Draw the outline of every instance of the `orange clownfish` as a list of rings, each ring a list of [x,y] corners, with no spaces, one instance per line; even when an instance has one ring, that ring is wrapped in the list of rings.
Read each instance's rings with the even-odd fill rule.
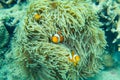
[[[51,39],[53,43],[57,43],[65,41],[64,40],[64,38],[60,31],[58,32],[57,33],[53,35]]]
[[[41,17],[41,15],[37,13],[34,15],[34,18],[37,22]]]
[[[80,60],[80,56],[78,56],[78,55],[74,53],[74,52],[73,50],[69,58],[69,61],[73,63],[75,67],[77,65]]]

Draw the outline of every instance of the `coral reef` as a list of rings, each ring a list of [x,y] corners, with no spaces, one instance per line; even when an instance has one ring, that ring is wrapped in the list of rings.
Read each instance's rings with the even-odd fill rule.
[[[103,58],[104,62],[103,63],[105,67],[110,68],[114,66],[114,60],[112,56],[113,55],[108,54],[104,54],[106,55],[103,55]]]
[[[7,30],[4,25],[4,23],[3,25],[1,21],[0,24],[0,49],[4,47],[5,47],[9,40],[9,34]]]
[[[120,79],[118,75],[119,75],[119,71],[120,69],[118,69],[115,71],[115,75],[110,73],[116,68],[114,67],[119,67],[120,65],[120,58],[118,57],[120,54],[120,0],[89,0],[89,1],[93,2],[91,3],[94,9],[97,10],[97,13],[99,17],[100,21],[100,23],[101,21],[103,25],[101,27],[105,32],[107,42],[108,46],[106,47],[106,51],[104,55],[103,56],[103,63],[105,67],[106,68],[102,71],[104,72],[99,73],[96,78],[95,76],[94,79],[89,79],[92,80],[118,80]],[[109,68],[110,68],[108,71],[104,71]]]
[[[17,3],[16,5],[12,7],[7,9],[5,7],[4,9],[0,9],[1,16],[0,17],[0,21],[1,25],[5,25],[4,26],[10,35],[10,36],[13,35],[14,30],[15,28],[19,23],[23,16],[26,11],[25,10],[27,6],[24,6],[24,4],[18,5]],[[5,0],[3,0],[3,1],[4,1]],[[11,2],[11,4],[12,4],[12,3]],[[24,7],[24,8],[23,9],[23,7]]]
[[[92,6],[85,1],[73,0],[53,0],[55,1],[47,0],[36,0],[33,4],[32,0],[31,3],[29,7],[27,12],[21,21],[19,26],[17,27],[16,28],[14,37],[12,41],[12,47],[11,45],[12,52],[12,56],[15,60],[13,63],[20,67],[20,72],[18,72],[18,77],[20,73],[24,72],[24,76],[20,75],[23,79],[21,80],[24,80],[27,76],[28,80],[77,80],[86,78],[92,76],[96,73],[102,68],[101,59],[102,59],[101,55],[103,54],[106,43],[104,32],[99,28],[101,24],[98,19],[98,17],[96,13],[96,9],[94,12]],[[60,43],[53,43],[51,40],[52,35],[56,34],[59,30],[60,31],[64,37],[64,41]],[[68,59],[71,54],[72,50],[73,51],[79,56],[80,56],[80,60],[76,66],[71,62]],[[36,17],[35,16],[36,14],[40,15]]]
[[[106,38],[108,44],[107,49],[108,52],[109,50],[109,53],[114,53],[119,50],[116,48],[120,47],[118,45],[120,44],[120,40],[119,33],[120,35],[119,31],[120,33],[119,28],[119,24],[120,10],[120,5],[119,0],[99,0],[95,1],[91,0],[92,2],[93,8],[96,9],[98,14],[100,18],[100,22],[104,23],[102,24],[104,25],[100,28],[103,28],[105,32]]]
[[[0,3],[0,8],[10,8],[17,4],[19,4],[23,2],[27,2],[29,0],[1,0]]]
[[[0,76],[0,80],[16,80],[15,77],[17,76],[15,76],[17,72],[18,71],[18,67],[15,68],[14,66],[16,65],[13,63],[14,60],[11,55],[13,54],[9,51],[11,51],[11,40],[14,34],[14,30],[18,25],[22,18],[24,14],[24,12],[26,12],[25,10],[27,6],[24,4],[14,4],[16,5],[9,7],[7,4],[6,6],[2,6],[5,4],[1,3],[2,1],[6,1],[4,0],[0,0]],[[21,80],[23,79],[19,77],[19,80]],[[12,3],[8,5],[14,5]],[[22,72],[21,74],[23,74]],[[15,72],[16,70],[16,73]]]
[[[26,10],[22,9],[22,6],[24,5],[19,6],[21,5],[16,5],[8,9],[0,9],[0,16],[1,14],[0,19],[0,54],[5,54],[5,52],[7,52],[8,45],[10,47],[9,45],[12,37],[13,35],[14,30],[15,28],[19,23],[25,11]]]
[[[118,33],[118,34],[116,38],[114,39],[113,43],[116,43],[118,48],[117,49],[120,53],[120,17],[119,20],[117,22],[116,26],[116,30],[113,31]]]

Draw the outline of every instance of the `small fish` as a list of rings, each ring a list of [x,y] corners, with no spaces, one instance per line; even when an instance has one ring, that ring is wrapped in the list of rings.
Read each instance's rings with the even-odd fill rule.
[[[64,41],[64,38],[60,31],[57,32],[57,33],[53,35],[51,39],[53,43],[59,43]]]
[[[37,22],[41,17],[41,15],[37,13],[34,15],[34,18]]]
[[[77,65],[80,60],[80,56],[74,53],[74,52],[73,50],[69,58],[69,61],[73,63],[75,67]]]

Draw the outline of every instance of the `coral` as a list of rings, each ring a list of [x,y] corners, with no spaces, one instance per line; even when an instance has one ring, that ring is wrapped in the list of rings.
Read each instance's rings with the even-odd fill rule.
[[[15,68],[13,64],[15,63],[12,63],[13,59],[11,56],[7,57],[5,56],[9,54],[12,55],[10,52],[11,51],[10,47],[11,49],[11,38],[12,38],[14,33],[13,33],[15,28],[19,23],[23,16],[26,11],[24,10],[27,7],[26,5],[22,4],[21,5],[15,4],[15,5],[11,3],[10,5],[14,5],[13,7],[7,8],[9,5],[4,6],[2,2],[4,1],[8,1],[6,0],[0,0],[0,8],[3,8],[1,9],[0,10],[0,80],[16,80],[15,75],[16,74],[18,76],[19,74],[17,74],[13,72],[18,71],[18,66],[16,67]],[[20,74],[24,74],[24,72],[23,70]],[[19,80],[24,80],[20,78],[20,75],[19,77]],[[23,5],[24,7],[24,9],[23,10],[23,8]],[[21,70],[20,68],[19,70]],[[27,80],[26,78],[25,80]],[[11,77],[13,78],[10,78]]]
[[[37,0],[33,2],[31,2],[31,3],[26,14],[24,14],[25,16],[21,22],[21,24],[17,27],[16,28],[14,37],[12,41],[12,50],[13,56],[15,59],[15,64],[21,66],[21,69],[26,72],[26,76],[28,76],[29,80],[78,80],[84,78],[89,77],[98,72],[102,67],[101,61],[102,57],[101,56],[104,51],[105,45],[106,47],[106,42],[105,38],[104,33],[100,28],[101,24],[98,20],[98,19],[97,15],[95,10],[94,12],[91,5],[84,1],[74,0],[68,1],[70,0],[53,0],[55,1],[47,0]],[[64,36],[64,41],[61,43],[54,44],[51,40],[52,35],[53,35],[59,31],[61,31],[63,38]],[[72,51],[76,52],[74,53],[80,56],[80,60],[76,66],[73,65],[68,59]],[[41,15],[41,18],[36,20],[33,15],[37,14]]]
[[[104,54],[106,55],[103,55],[103,59],[104,63],[103,61],[104,66],[110,68],[108,67],[113,67],[114,63],[114,59],[113,59],[112,55],[108,54]]]
[[[117,37],[113,40],[113,43],[116,43],[118,48],[117,50],[120,51],[120,17],[119,20],[117,22],[116,26],[116,30],[113,31],[118,33]]]
[[[29,0],[1,0],[0,3],[2,6],[3,7],[0,7],[1,8],[10,8],[17,4],[20,4],[21,2],[25,2]]]
[[[23,15],[24,11],[25,13],[24,9],[22,10],[19,9],[21,8],[23,8],[17,5],[13,7],[8,9],[0,9],[0,14],[1,12],[0,16],[1,14],[0,19],[0,53],[4,53],[4,49],[3,51],[4,48],[6,52],[6,49],[5,48],[10,44],[7,42],[10,42],[11,38],[13,35],[14,30],[15,28],[18,24]]]
[[[0,23],[0,49],[4,47],[5,47],[9,40],[9,34],[6,28],[2,22],[1,20]],[[1,51],[0,50],[0,52],[1,52]]]
[[[26,12],[23,8],[23,7],[26,8],[24,5],[23,3],[23,5],[19,6],[21,5],[16,5],[8,9],[0,9],[1,16],[0,17],[1,25],[2,23],[7,30],[10,35],[13,35],[13,32],[15,28],[18,24],[22,18],[24,14],[24,12]]]
[[[99,0],[96,1],[94,0],[94,5],[92,2],[93,6],[93,7],[96,11],[97,9],[97,12],[100,18],[100,22],[104,23],[103,24],[101,28],[103,28],[105,32],[107,43],[108,41],[108,46],[106,48],[108,52],[109,50],[109,53],[115,53],[115,50],[116,52],[119,44],[120,44],[119,41],[120,43],[119,32],[120,32],[118,27],[119,27],[120,10],[120,5],[119,0],[101,0],[97,1]],[[98,4],[95,4],[96,3]]]

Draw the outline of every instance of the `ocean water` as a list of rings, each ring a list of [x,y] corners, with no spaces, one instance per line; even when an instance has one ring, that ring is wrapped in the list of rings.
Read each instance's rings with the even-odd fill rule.
[[[103,34],[101,39],[101,35],[99,35],[95,36],[92,41],[94,41],[95,38],[99,36],[98,45],[102,46],[106,45],[103,50],[102,55],[98,56],[99,50],[96,46],[94,51],[93,49],[93,55],[95,50],[96,52],[95,56],[97,55],[96,59],[92,58],[93,59],[89,58],[89,55],[80,53],[80,55],[77,51],[76,49],[73,53],[74,48],[77,49],[81,49],[75,46],[79,47],[76,40],[78,39],[82,45],[86,44],[91,45],[92,45],[88,36],[90,35],[85,35],[87,39],[83,39],[83,37],[85,36],[79,38],[77,37],[84,33],[84,30],[77,33],[73,33],[78,30],[79,31],[79,28],[75,27],[75,28],[66,29],[66,31],[62,31],[62,29],[58,24],[54,24],[59,28],[49,27],[50,25],[51,27],[52,22],[48,24],[49,20],[50,21],[49,17],[52,15],[46,15],[50,12],[49,11],[44,15],[48,17],[48,18],[46,18],[42,21],[40,22],[36,20],[43,18],[42,15],[31,16],[31,15],[36,14],[38,9],[39,9],[39,2],[44,4],[40,11],[38,12],[39,14],[42,10],[49,9],[50,5],[44,8],[44,5],[48,5],[49,1],[51,6],[55,8],[60,5],[60,7],[61,7],[62,1],[65,2],[65,0],[36,0],[37,1],[31,0],[0,0],[0,80],[120,80],[120,1],[118,0],[68,0],[66,1],[68,2],[62,5],[63,6],[66,4],[66,11],[71,6],[67,6],[67,5],[74,4],[73,8],[70,8],[71,14],[72,16],[64,17],[67,18],[74,18],[73,22],[82,17],[75,16],[73,15],[80,15],[78,14],[73,14],[76,12],[72,12],[72,10],[76,9],[76,1],[79,3],[84,4],[79,6],[84,6],[84,8],[80,8],[82,16],[83,17],[84,15],[85,19],[79,19],[80,23],[76,23],[82,25],[88,25],[93,24],[92,27],[94,27],[94,25],[99,26],[96,30],[98,29],[98,32],[96,31],[96,33],[91,35],[101,34],[105,33]],[[89,22],[89,17],[87,20],[86,15],[92,14],[92,13],[96,12],[97,18],[100,25],[95,23],[95,21],[90,23]],[[79,63],[79,57],[80,57],[80,61],[85,61],[81,57],[87,57],[84,59],[86,60],[85,64],[89,63],[90,61],[94,66],[89,65],[84,67],[84,63]],[[68,61],[64,58],[69,55],[64,55],[64,53],[70,53],[70,51],[71,51],[70,57],[72,57],[70,64],[69,62],[69,58]],[[36,24],[43,24],[49,26],[46,30],[39,28],[36,26],[42,27]],[[97,63],[97,57],[100,61],[102,65],[102,67],[96,64],[96,66],[92,63],[92,59]],[[89,53],[89,47],[93,47],[95,45],[84,48],[86,49],[85,53]],[[87,11],[90,10],[87,5],[91,5],[93,9],[93,11]],[[63,20],[63,22],[57,22],[65,28],[63,24],[61,23],[65,24]],[[42,34],[36,34],[40,32],[39,30],[43,31],[42,36],[38,36]],[[56,13],[54,17],[58,18],[58,14],[56,17],[57,12],[61,11],[59,10],[54,13]],[[73,43],[68,41],[69,42],[65,41],[68,39],[73,40]],[[67,25],[69,26],[73,26],[72,21],[73,20],[69,21],[71,25]],[[53,36],[57,37],[54,43],[54,39],[52,42]],[[76,35],[75,37],[68,37],[71,35],[69,34]],[[39,57],[38,53],[40,55],[39,50],[43,51]],[[43,40],[43,43],[37,43],[37,41],[41,42],[39,41]],[[46,38],[46,34],[48,34],[50,38]],[[93,20],[97,20],[92,15]],[[45,52],[48,56],[43,56]],[[37,4],[31,5],[31,4],[35,2]],[[70,79],[65,77],[69,75]],[[56,51],[59,55],[55,54],[55,50]],[[70,45],[69,44],[71,45],[66,48],[66,45]],[[99,33],[99,30],[104,33]],[[92,30],[91,28],[91,34],[94,30]],[[26,36],[30,39],[25,39],[27,38],[24,36]],[[74,41],[76,41],[76,43],[74,46]],[[43,47],[45,43],[47,46]],[[84,29],[87,30],[89,32],[88,28]],[[67,15],[67,11],[66,13],[63,15]],[[35,20],[31,19],[35,17]],[[84,22],[88,20],[88,23]],[[20,51],[24,51],[21,54]],[[86,59],[89,59],[87,63]],[[64,9],[64,7],[59,9]],[[55,31],[57,33],[54,33],[54,29]],[[26,55],[28,54],[26,53],[32,53],[30,54]],[[100,67],[100,69],[95,68]],[[25,32],[23,29],[26,29]],[[62,38],[63,36],[63,40],[62,42]],[[38,46],[34,45],[39,45],[39,48]],[[50,47],[46,47],[48,46],[52,46]],[[69,48],[72,50],[68,50]],[[78,56],[77,58],[76,60],[76,56]],[[44,60],[48,60],[48,61],[44,61]],[[90,68],[86,68],[90,66]],[[64,19],[63,17],[60,18]],[[51,31],[47,30],[50,29]],[[88,40],[88,43],[84,43],[87,42]],[[80,48],[85,47],[83,46]],[[61,1],[61,3],[58,2]],[[28,27],[25,26],[28,25]],[[48,33],[51,32],[51,34]],[[47,59],[49,59],[50,56],[50,60]],[[35,13],[34,11],[35,8]],[[83,14],[82,12],[83,9]],[[88,14],[85,13],[90,13]],[[33,25],[32,27],[30,26]],[[103,41],[105,40],[106,42]],[[64,45],[61,44],[63,43]],[[41,60],[39,61],[36,60]]]

